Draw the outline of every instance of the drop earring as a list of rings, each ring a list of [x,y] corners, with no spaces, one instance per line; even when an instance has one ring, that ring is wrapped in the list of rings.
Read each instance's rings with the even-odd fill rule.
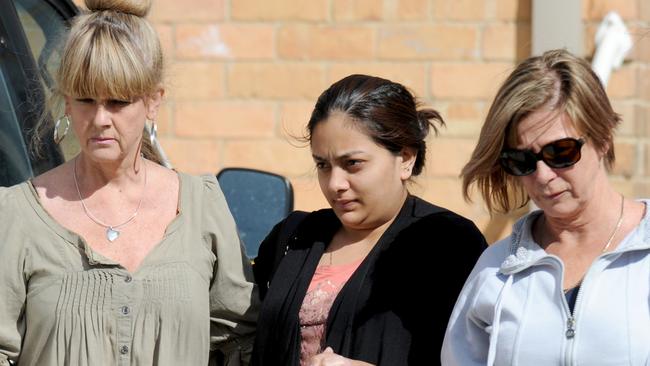
[[[60,118],[55,122],[53,134],[53,139],[56,144],[60,144],[60,142],[64,139],[68,132],[70,125],[70,120],[68,115],[66,114]],[[63,133],[59,135],[59,131],[61,123],[65,123],[65,127]]]

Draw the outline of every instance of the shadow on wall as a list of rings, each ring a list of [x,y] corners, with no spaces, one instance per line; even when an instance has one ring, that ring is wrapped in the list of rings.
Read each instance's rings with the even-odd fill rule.
[[[515,20],[516,28],[516,62],[518,63],[531,55],[532,44],[531,37],[531,32],[532,26],[531,22],[532,16],[532,0],[517,0],[517,7]]]

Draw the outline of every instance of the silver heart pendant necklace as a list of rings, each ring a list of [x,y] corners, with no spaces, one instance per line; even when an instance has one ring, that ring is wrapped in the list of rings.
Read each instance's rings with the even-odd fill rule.
[[[118,229],[134,220],[138,213],[144,197],[144,193],[146,189],[147,177],[146,161],[142,158],[144,173],[143,193],[136,209],[132,215],[128,219],[121,223],[116,225],[109,225],[96,218],[88,209],[81,194],[78,182],[77,173],[77,158],[75,158],[73,172],[74,181],[80,202],[87,217],[97,224],[107,229],[105,235],[107,240],[112,243],[119,238],[121,232]]]

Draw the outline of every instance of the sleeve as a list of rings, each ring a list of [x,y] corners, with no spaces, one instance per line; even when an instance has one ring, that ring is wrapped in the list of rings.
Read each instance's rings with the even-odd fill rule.
[[[234,220],[229,210],[223,194],[214,176],[204,176],[203,181],[204,196],[202,202],[204,207],[203,211],[204,235],[208,235],[212,246],[212,250],[216,257],[210,289],[210,334],[211,350],[220,352],[224,360],[223,364],[227,366],[247,365],[249,363],[260,303],[257,288],[254,284],[250,261],[245,254],[245,250],[239,238]]]
[[[450,317],[444,338],[441,355],[442,365],[450,366],[463,365],[461,366],[485,365],[487,361],[490,339],[489,329],[490,325],[485,315],[494,311],[491,291],[488,286],[489,278],[496,276],[500,262],[499,258],[504,257],[503,250],[505,246],[494,244],[484,251],[473,269],[461,291]]]
[[[264,300],[269,286],[269,282],[271,278],[276,255],[277,245],[279,238],[279,233],[283,224],[284,220],[275,225],[275,226],[262,242],[259,248],[258,255],[255,259],[253,267],[255,281],[258,287],[261,300]]]
[[[15,210],[9,208],[6,203],[5,189],[0,188],[0,233],[4,240],[0,242],[0,366],[8,366],[17,362],[21,351],[21,346],[25,328],[24,308],[26,299],[27,284],[24,273],[25,253],[20,240],[16,240],[17,235],[13,233],[19,229],[9,215],[15,215]]]

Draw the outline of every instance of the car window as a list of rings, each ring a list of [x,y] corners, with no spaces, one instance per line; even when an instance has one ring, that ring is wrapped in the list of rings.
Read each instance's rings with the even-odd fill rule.
[[[59,64],[61,56],[60,51],[63,47],[60,47],[61,41],[68,27],[67,21],[54,7],[51,2],[40,0],[14,0],[17,12],[25,34],[29,43],[29,47],[38,66],[40,79],[44,87],[47,97],[49,97],[49,91],[53,86],[53,76]],[[77,154],[79,150],[79,146],[71,128],[67,135],[60,145],[66,161]],[[60,105],[52,108],[55,113],[62,115],[64,106]],[[51,118],[58,119],[61,115],[56,115]]]
[[[6,77],[7,71],[5,67],[0,67],[0,122],[0,156],[0,186],[9,186],[20,182],[32,176],[31,166],[27,158],[27,151],[20,130],[16,112],[13,106],[10,90]]]

